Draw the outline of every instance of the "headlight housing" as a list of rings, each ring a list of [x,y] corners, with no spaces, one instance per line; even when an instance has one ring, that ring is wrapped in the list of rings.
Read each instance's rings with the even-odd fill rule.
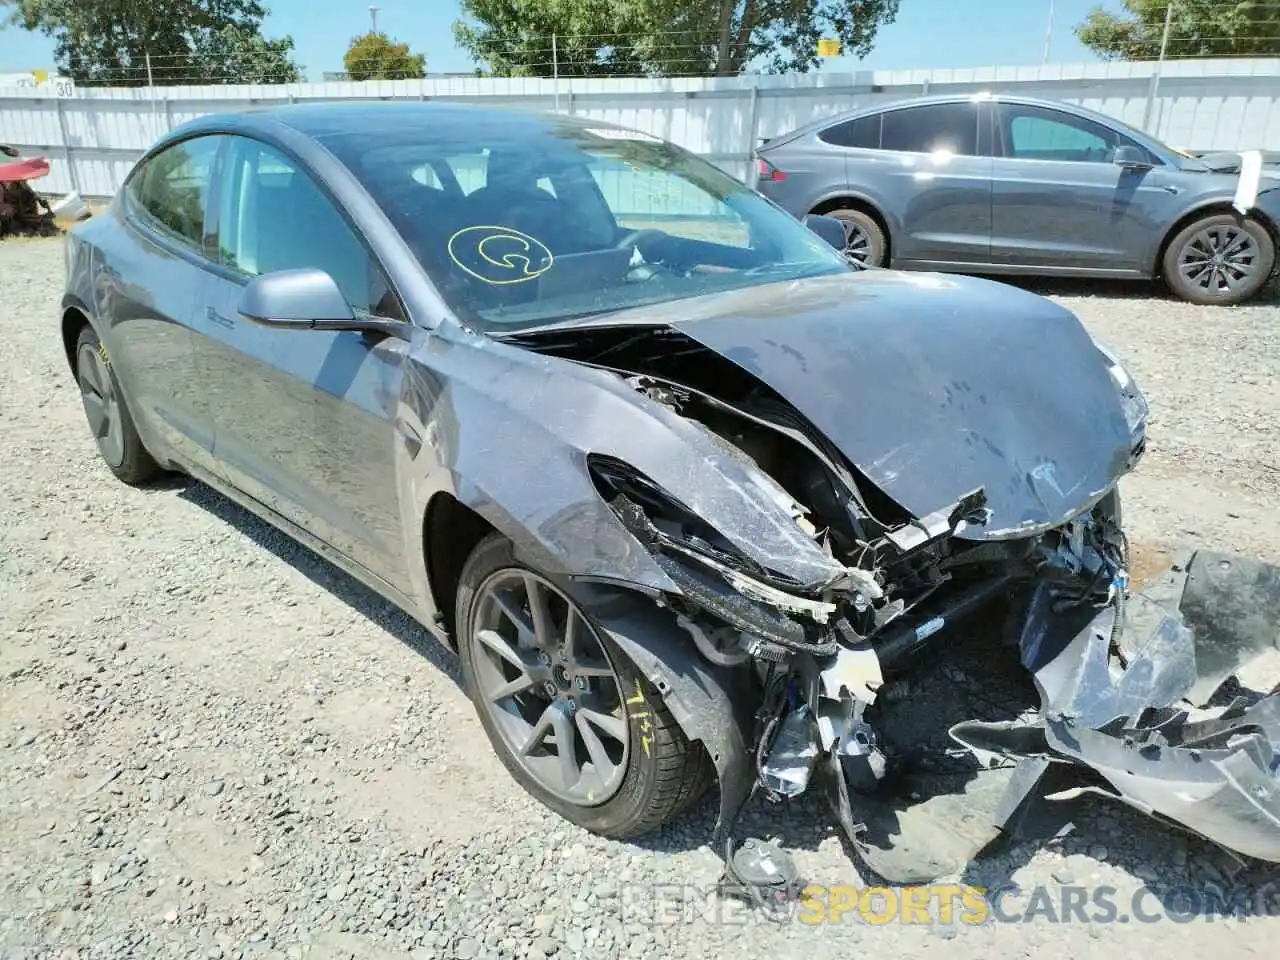
[[[614,510],[626,527],[653,551],[658,563],[687,596],[739,629],[778,641],[793,648],[813,646],[801,624],[787,615],[798,615],[818,625],[827,624],[838,610],[835,603],[794,593],[798,585],[753,561],[693,511],[632,466],[609,457],[589,453],[587,466],[600,495]],[[724,594],[707,588],[714,580],[728,584],[740,599],[730,603]]]

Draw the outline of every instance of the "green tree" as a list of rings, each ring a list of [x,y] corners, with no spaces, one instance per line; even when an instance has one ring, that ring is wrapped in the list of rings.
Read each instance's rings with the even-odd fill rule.
[[[551,76],[556,68],[565,76],[672,75],[736,75],[754,66],[768,72],[806,71],[818,65],[817,41],[824,37],[840,39],[844,53],[863,58],[871,50],[879,27],[894,21],[900,0],[461,0],[463,18],[454,24],[455,39],[492,73],[501,76]]]
[[[352,39],[344,58],[344,68],[352,80],[391,79],[415,79],[425,76],[426,62],[425,54],[413,54],[407,44],[392,42],[384,32],[370,32]]]
[[[152,79],[156,85],[261,82],[296,82],[302,79],[302,68],[292,60],[293,40],[289,35],[272,41],[261,36],[261,26],[268,10],[256,0],[0,0],[0,5],[12,8],[4,24],[44,33],[55,40],[55,60],[59,71],[74,78],[78,84],[145,85],[148,81],[147,59],[150,55]]]
[[[1173,8],[1166,51],[1167,58],[1230,56],[1280,56],[1280,5],[1273,0],[1124,0],[1125,12],[1117,14],[1095,7],[1074,30],[1080,41],[1104,59],[1154,59],[1159,57],[1167,13],[1172,2]]]

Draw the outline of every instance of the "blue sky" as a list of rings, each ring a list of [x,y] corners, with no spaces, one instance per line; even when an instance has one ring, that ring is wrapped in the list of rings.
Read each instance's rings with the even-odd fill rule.
[[[874,51],[860,64],[848,57],[829,61],[823,69],[953,67],[1033,64],[1042,60],[1050,0],[901,0],[897,22],[881,31]],[[369,29],[368,0],[264,0],[271,11],[264,31],[270,36],[292,34],[297,48],[297,59],[306,67],[308,78],[318,80],[323,71],[341,70],[341,57],[352,37]],[[379,28],[428,56],[428,69],[433,72],[465,71],[472,67],[469,57],[454,45],[451,28],[460,8],[457,0],[377,0]],[[1118,10],[1121,0],[1052,0],[1054,15],[1050,59],[1059,62],[1092,60],[1092,55],[1077,43],[1071,29],[1095,5]],[[52,66],[52,42],[41,35],[13,28],[0,29],[0,73]]]

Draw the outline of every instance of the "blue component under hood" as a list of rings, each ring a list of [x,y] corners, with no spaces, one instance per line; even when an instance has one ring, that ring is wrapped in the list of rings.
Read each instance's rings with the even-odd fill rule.
[[[873,483],[918,518],[948,505],[979,486],[985,489],[992,515],[985,527],[970,527],[966,536],[977,539],[1019,536],[1062,523],[1102,496],[1130,464],[1134,443],[1108,363],[1074,314],[1047,300],[1007,285],[971,278],[870,271],[747,289],[639,311],[645,322],[664,322],[749,371],[796,407]]]

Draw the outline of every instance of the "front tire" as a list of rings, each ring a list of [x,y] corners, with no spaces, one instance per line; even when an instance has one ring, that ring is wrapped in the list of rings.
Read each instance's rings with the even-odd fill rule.
[[[676,817],[707,787],[709,763],[700,744],[688,741],[656,690],[568,596],[548,578],[518,561],[509,541],[494,533],[477,545],[462,571],[457,599],[458,650],[467,688],[489,740],[509,772],[527,792],[569,821],[612,839],[639,836]]]
[[[1275,264],[1275,244],[1267,229],[1256,220],[1225,213],[1204,217],[1188,225],[1172,238],[1163,257],[1163,276],[1170,289],[1182,299],[1201,305],[1227,305],[1240,303],[1256,295],[1269,280]]]
[[[106,351],[93,328],[86,325],[80,333],[76,347],[76,376],[86,416],[100,455],[114,476],[125,483],[136,486],[147,482],[160,472],[160,467],[147,451],[138,433]]]

